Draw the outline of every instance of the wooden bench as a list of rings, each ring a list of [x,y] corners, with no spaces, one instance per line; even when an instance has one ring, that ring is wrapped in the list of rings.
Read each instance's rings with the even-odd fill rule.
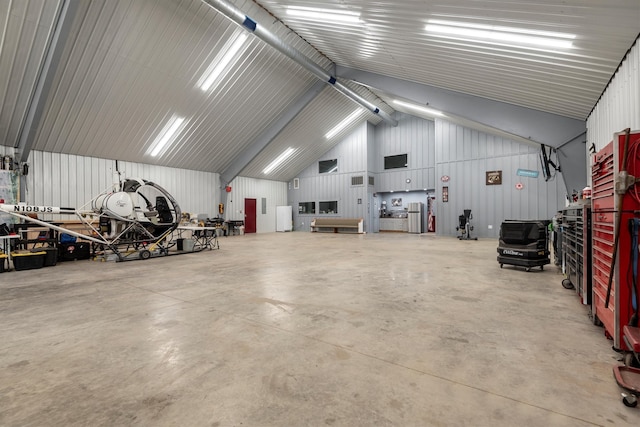
[[[310,229],[311,227],[311,232],[316,232],[320,229],[333,229],[333,233],[338,233],[339,229],[348,229],[352,230],[355,229],[357,233],[361,234],[364,233],[363,226],[363,218],[314,218],[311,222]]]

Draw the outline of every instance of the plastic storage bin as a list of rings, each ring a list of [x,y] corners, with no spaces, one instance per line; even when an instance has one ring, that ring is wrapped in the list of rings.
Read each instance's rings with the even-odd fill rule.
[[[11,252],[11,254],[15,270],[18,271],[43,268],[45,260],[47,254],[43,251],[38,252],[22,251]]]
[[[58,258],[58,249],[54,247],[43,247],[41,248],[34,248],[30,251],[34,253],[41,252],[45,252],[46,254],[44,265],[45,267],[50,266],[55,266],[57,262]]]
[[[5,254],[0,254],[0,273],[4,272],[7,268],[6,263],[7,265],[7,260],[8,256]]]
[[[194,250],[195,241],[193,239],[187,238],[179,238],[181,239],[177,239],[177,250],[179,251],[183,251],[190,252]]]

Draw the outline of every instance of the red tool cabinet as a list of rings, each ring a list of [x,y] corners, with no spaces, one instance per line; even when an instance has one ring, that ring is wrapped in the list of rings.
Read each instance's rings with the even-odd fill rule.
[[[602,322],[606,332],[613,340],[615,348],[628,350],[622,338],[622,331],[634,312],[632,304],[632,270],[631,243],[632,235],[629,228],[629,219],[640,217],[640,183],[632,185],[622,197],[620,212],[620,231],[615,265],[612,272],[611,267],[616,231],[615,223],[616,209],[615,203],[616,197],[615,188],[626,187],[620,183],[625,141],[625,133],[616,133],[610,143],[594,155],[592,165],[592,248],[593,252],[592,265],[592,309],[594,320]],[[629,175],[640,178],[640,132],[635,132],[630,134],[628,143],[626,169]],[[605,308],[609,276],[613,277],[608,307]]]

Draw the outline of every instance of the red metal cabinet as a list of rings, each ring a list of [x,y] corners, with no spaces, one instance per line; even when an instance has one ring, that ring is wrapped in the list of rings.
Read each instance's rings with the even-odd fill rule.
[[[640,215],[640,184],[635,184],[622,196],[620,230],[615,267],[611,273],[611,267],[615,238],[615,185],[619,179],[623,158],[625,137],[625,133],[617,133],[609,144],[593,156],[592,167],[592,271],[593,283],[592,310],[595,318],[603,323],[607,334],[613,338],[615,348],[627,350],[622,335],[622,330],[634,313],[631,296],[632,282],[631,233],[629,229],[629,220]],[[631,175],[640,178],[640,131],[630,134],[628,146],[627,172]],[[613,275],[609,305],[605,308],[609,276]]]

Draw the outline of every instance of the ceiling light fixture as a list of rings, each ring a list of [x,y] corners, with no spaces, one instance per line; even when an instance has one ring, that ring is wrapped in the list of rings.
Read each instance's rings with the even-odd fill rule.
[[[444,117],[445,114],[438,110],[437,110],[419,105],[398,100],[393,100],[393,103],[403,107],[424,113],[430,116]]]
[[[326,139],[330,139],[341,131],[358,118],[361,114],[363,110],[361,109],[357,109],[332,129],[325,135]]]
[[[576,38],[575,34],[564,33],[538,30],[530,30],[521,28],[470,23],[442,20],[430,19],[425,28],[427,32],[431,33],[440,34],[444,36],[459,36],[466,39],[482,39],[520,45],[534,45],[546,47],[568,49],[574,47],[572,41]]]
[[[169,145],[175,141],[177,135],[183,126],[185,119],[174,115],[165,125],[157,137],[152,145],[153,148],[151,149],[150,154],[151,156],[155,157],[168,148]]]
[[[263,171],[264,174],[268,174],[282,163],[289,157],[294,153],[295,149],[290,147],[286,150],[266,167]]]
[[[304,19],[325,22],[329,22],[347,24],[361,24],[360,15],[359,13],[347,11],[331,9],[325,9],[306,7],[289,6],[287,9],[287,15]]]
[[[208,91],[225,70],[228,68],[232,61],[237,55],[247,39],[248,35],[242,31],[228,49],[222,56],[221,58],[219,54],[209,66],[201,78],[198,82],[198,86],[204,91]]]

